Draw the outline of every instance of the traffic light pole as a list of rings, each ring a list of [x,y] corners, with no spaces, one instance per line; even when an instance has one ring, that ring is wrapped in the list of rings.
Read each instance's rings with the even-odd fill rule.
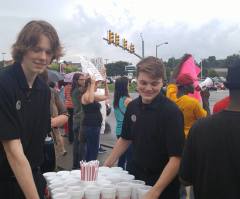
[[[144,42],[143,37],[141,32],[140,35],[142,42],[142,56],[144,59]]]
[[[143,57],[142,57],[134,52],[135,53],[131,53],[129,49],[124,48],[123,46],[119,44],[119,45],[116,46],[121,48],[122,48],[122,49],[127,51],[131,54],[135,55],[136,56],[140,59],[143,59]],[[102,39],[106,41],[109,42],[109,40],[105,38]]]

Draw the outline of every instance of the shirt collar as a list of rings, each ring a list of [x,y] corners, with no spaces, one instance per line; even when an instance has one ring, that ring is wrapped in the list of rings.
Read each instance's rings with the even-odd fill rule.
[[[20,86],[20,88],[25,89],[29,89],[29,85],[28,84],[24,73],[22,67],[20,63],[14,63],[13,68],[14,72],[16,76],[16,78]],[[39,79],[38,75],[34,81],[32,88],[34,91],[34,89],[38,90],[43,88],[41,82],[40,77]]]
[[[145,104],[142,102],[142,98],[140,95],[137,100],[138,100],[138,105],[143,108],[146,109],[146,108],[149,109],[155,109],[161,105],[161,103],[158,103],[162,101],[164,97],[163,96],[160,92],[153,100],[150,104]]]

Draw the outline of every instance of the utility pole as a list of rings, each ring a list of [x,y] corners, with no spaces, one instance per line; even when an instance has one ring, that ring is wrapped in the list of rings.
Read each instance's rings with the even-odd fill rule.
[[[134,52],[130,52],[131,51],[122,45],[120,44],[117,46],[121,48],[124,50],[126,50],[126,51],[131,53],[132,54],[136,56],[140,59],[142,59],[142,57]],[[104,41],[105,39],[108,43],[109,40],[107,38],[103,38]]]
[[[109,59],[105,59],[105,63],[106,65]]]
[[[157,50],[159,46],[166,44],[168,44],[168,42],[164,42],[164,43],[157,44],[156,47],[156,59],[158,55],[157,54]]]
[[[128,42],[126,38],[123,38],[121,44],[120,41],[120,35],[117,33],[115,33],[110,30],[108,30],[107,33],[107,38],[104,38],[103,36],[103,40],[108,41],[106,42],[110,45],[112,44],[116,46],[116,47],[120,47],[121,48],[127,52],[132,54],[136,56],[140,59],[141,59],[144,58],[139,55],[135,53],[135,47],[133,43],[130,43],[130,45],[128,45]],[[144,55],[144,42],[142,38],[143,52],[143,57]]]
[[[3,68],[5,65],[4,55],[7,53],[3,52],[2,52],[2,56]]]
[[[144,41],[142,35],[142,33],[140,33],[140,35],[142,42],[142,58],[144,58]]]

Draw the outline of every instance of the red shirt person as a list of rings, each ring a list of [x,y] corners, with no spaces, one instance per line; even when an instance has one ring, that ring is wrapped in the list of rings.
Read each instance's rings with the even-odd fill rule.
[[[230,101],[230,97],[228,96],[216,102],[213,107],[213,113],[217,113],[223,110],[228,107]]]

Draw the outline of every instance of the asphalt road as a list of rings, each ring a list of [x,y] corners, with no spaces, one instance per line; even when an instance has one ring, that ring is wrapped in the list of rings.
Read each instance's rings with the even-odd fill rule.
[[[105,133],[101,135],[100,142],[103,146],[104,149],[106,149],[106,152],[102,154],[99,154],[98,158],[100,162],[100,164],[102,164],[111,151],[111,146],[113,146],[116,141],[116,138],[114,130],[115,128],[115,120],[113,110],[106,120],[107,126]],[[71,170],[72,166],[72,147],[73,146],[68,143],[67,139],[65,139],[66,148],[68,152],[66,156],[59,156],[57,159],[57,166],[61,169],[67,170]],[[217,101],[228,95],[228,90],[221,90],[217,91],[211,91],[209,100],[210,104],[210,110],[212,111],[213,104]],[[137,92],[130,95],[132,98],[136,98],[138,96]],[[112,103],[113,95],[111,94],[110,102]]]

